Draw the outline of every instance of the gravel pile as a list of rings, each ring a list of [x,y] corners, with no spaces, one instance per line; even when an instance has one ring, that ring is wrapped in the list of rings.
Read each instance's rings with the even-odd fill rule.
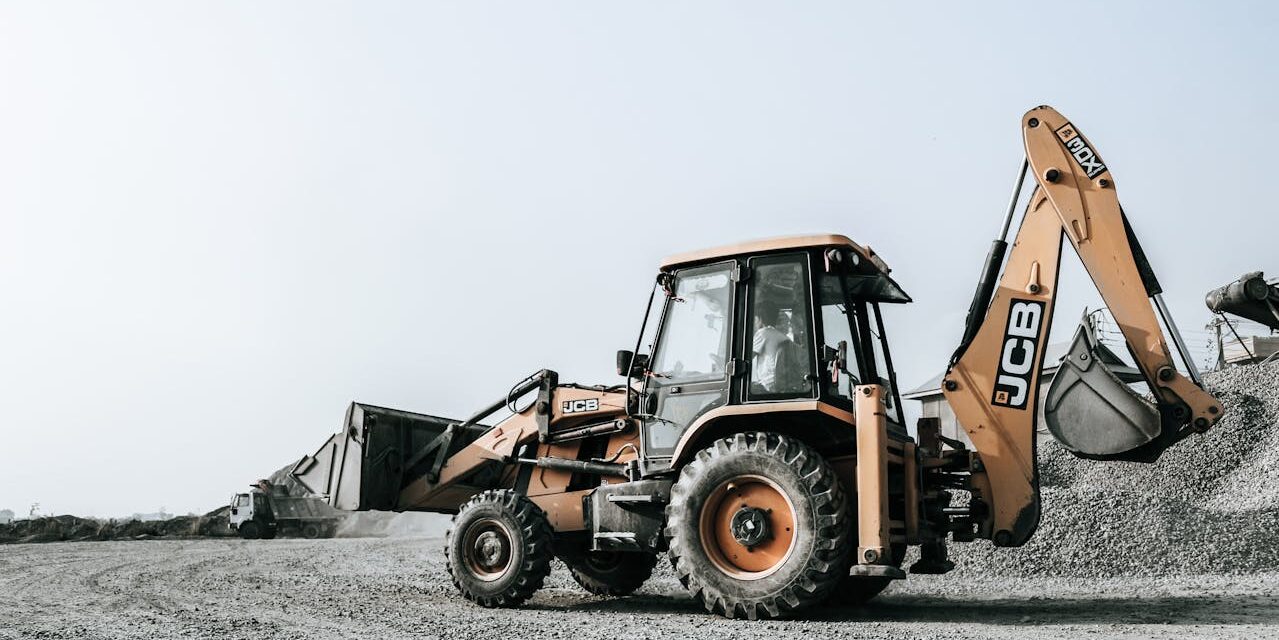
[[[0,543],[28,543],[78,541],[132,540],[175,537],[215,537],[233,535],[228,527],[227,512],[229,508],[223,507],[202,516],[178,516],[166,520],[144,521],[134,519],[114,520],[87,518],[65,515],[18,520],[0,526]]]
[[[1206,375],[1206,385],[1224,404],[1228,413],[1209,433],[1190,437],[1166,452],[1156,464],[1079,460],[1050,440],[1039,445],[1043,515],[1038,532],[1024,548],[999,550],[986,541],[951,545],[958,573],[997,573],[1002,575],[1099,577],[1221,573],[1235,574],[1279,569],[1279,363],[1232,368]]]

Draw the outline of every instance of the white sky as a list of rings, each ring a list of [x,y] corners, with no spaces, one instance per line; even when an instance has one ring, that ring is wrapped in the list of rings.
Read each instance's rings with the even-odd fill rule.
[[[816,231],[845,233],[883,253],[917,304],[892,310],[890,330],[902,384],[911,387],[938,372],[956,342],[977,271],[1000,218],[1021,155],[1019,117],[1030,106],[1053,103],[1099,146],[1181,326],[1201,345],[1205,291],[1256,268],[1277,274],[1270,188],[1276,139],[1275,11],[1266,3],[1076,3],[1048,9],[1020,2],[976,8],[972,3],[394,3],[386,2],[0,3],[0,436],[0,507],[93,515],[210,510],[263,474],[311,451],[335,429],[351,399],[448,416],[465,416],[538,367],[557,368],[565,381],[614,383],[613,352],[632,345],[657,261],[669,253],[752,238]],[[1093,293],[1070,256],[1054,340],[1063,340]]]

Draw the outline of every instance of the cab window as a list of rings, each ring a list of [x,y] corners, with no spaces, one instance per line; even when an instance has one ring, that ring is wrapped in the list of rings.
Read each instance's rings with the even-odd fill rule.
[[[813,397],[813,353],[806,254],[751,259],[751,268],[747,340],[746,351],[749,355],[749,399],[772,399]]]
[[[709,270],[700,269],[677,274],[667,306],[651,370],[652,375],[665,380],[684,382],[724,377],[729,341],[728,321],[731,278],[727,267],[720,266]]]

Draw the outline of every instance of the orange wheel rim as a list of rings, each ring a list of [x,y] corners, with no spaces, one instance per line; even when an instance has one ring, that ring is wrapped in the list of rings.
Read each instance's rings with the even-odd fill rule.
[[[796,513],[791,500],[775,482],[758,475],[741,475],[721,484],[711,493],[702,509],[699,525],[700,538],[710,560],[723,572],[735,578],[746,580],[762,579],[778,570],[790,556],[794,547]]]

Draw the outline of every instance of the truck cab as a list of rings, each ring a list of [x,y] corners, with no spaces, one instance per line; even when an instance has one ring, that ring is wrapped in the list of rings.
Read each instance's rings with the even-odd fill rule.
[[[270,539],[275,537],[277,530],[277,523],[267,495],[260,491],[255,490],[247,493],[239,493],[234,495],[231,501],[228,519],[230,529],[246,539]]]
[[[881,384],[886,390],[889,431],[904,438],[906,432],[880,305],[910,302],[910,297],[893,281],[884,262],[870,250],[839,234],[780,238],[746,243],[673,256],[663,261],[657,283],[664,295],[655,297],[640,343],[644,353],[620,352],[619,361],[632,360],[638,384],[638,416],[642,421],[642,457],[649,474],[679,466],[701,446],[751,422],[767,421],[771,431],[803,430],[804,439],[824,450],[851,450],[855,434],[844,418],[854,412],[854,389],[861,384]]]

